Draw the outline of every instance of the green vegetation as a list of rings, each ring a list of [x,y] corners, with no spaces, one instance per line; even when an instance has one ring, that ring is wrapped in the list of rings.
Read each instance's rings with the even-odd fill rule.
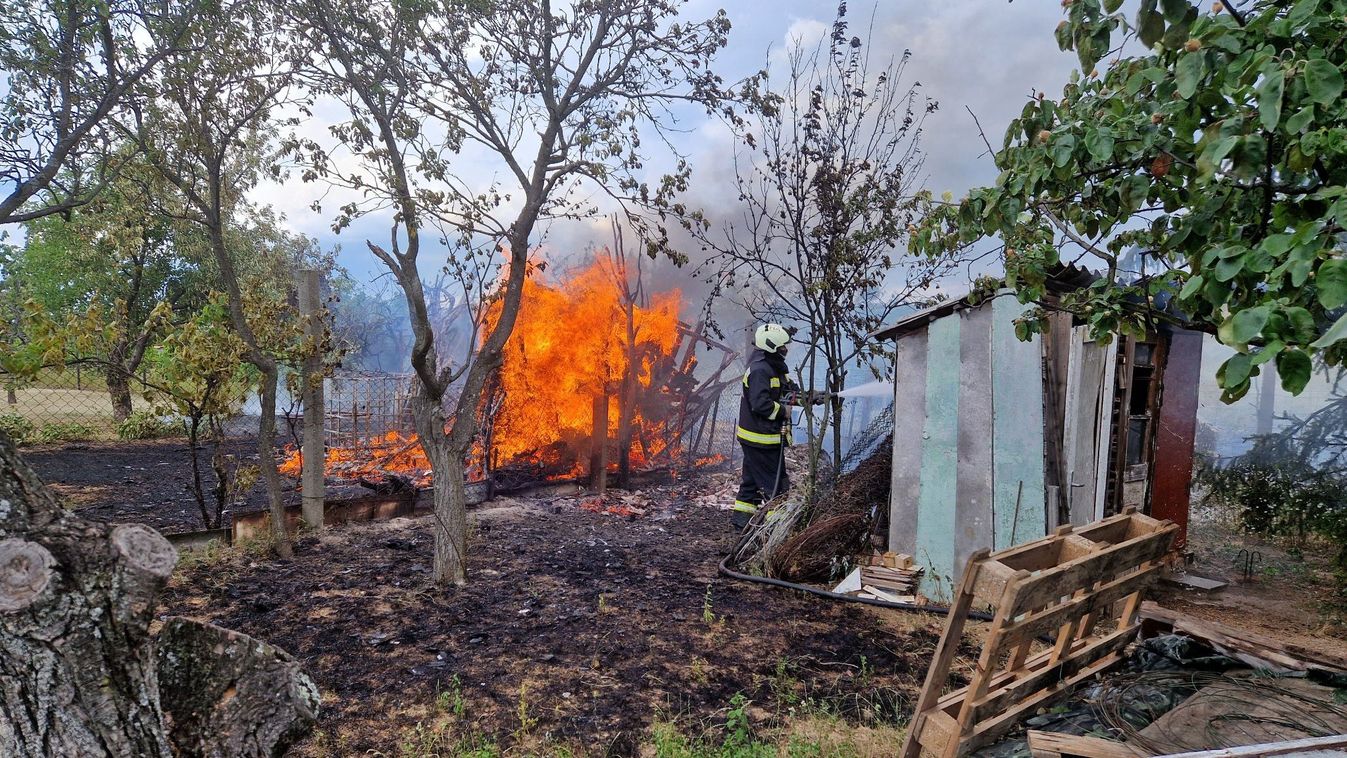
[[[1299,460],[1262,458],[1255,455],[1238,459],[1227,466],[1206,469],[1201,473],[1199,482],[1208,488],[1203,502],[1232,508],[1237,523],[1243,530],[1263,536],[1291,538],[1297,545],[1312,537],[1329,540],[1338,550],[1336,566],[1341,575],[1347,580],[1347,484],[1347,478],[1337,472],[1321,469]]]
[[[184,433],[184,428],[181,422],[150,411],[135,411],[117,426],[117,435],[120,439],[130,440],[155,439]]]
[[[14,413],[0,414],[0,431],[10,438],[17,445],[22,445],[29,439],[35,429],[35,425],[22,415]]]
[[[75,422],[55,422],[45,424],[39,428],[33,438],[34,442],[44,443],[98,440],[98,433],[91,425]]]
[[[1341,235],[1347,227],[1347,114],[1342,71],[1347,65],[1347,0],[1258,0],[1238,8],[1218,2],[1204,10],[1185,0],[1141,0],[1126,14],[1122,0],[1072,0],[1055,36],[1062,49],[1076,51],[1081,67],[1057,98],[1038,93],[1009,125],[994,162],[1001,173],[995,186],[975,189],[957,203],[936,204],[914,238],[917,251],[944,256],[986,237],[999,237],[1008,282],[1023,303],[1040,299],[1054,267],[1087,259],[1107,272],[1095,286],[1067,296],[1063,305],[1086,319],[1096,333],[1139,333],[1159,321],[1176,320],[1211,332],[1238,352],[1216,371],[1228,401],[1244,396],[1263,364],[1274,361],[1284,389],[1298,394],[1310,378],[1313,355],[1334,366],[1347,358],[1347,265],[1341,254]],[[1033,311],[1018,325],[1021,339],[1043,328],[1044,312]],[[1123,42],[1139,38],[1145,54],[1104,58]]]

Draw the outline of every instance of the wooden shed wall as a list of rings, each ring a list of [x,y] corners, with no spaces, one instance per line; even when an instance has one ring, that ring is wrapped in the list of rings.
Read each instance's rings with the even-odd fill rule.
[[[1010,297],[998,297],[985,304],[946,315],[896,340],[895,432],[889,549],[910,554],[926,568],[921,591],[932,599],[947,599],[969,554],[982,547],[1002,548],[1045,535],[1043,364],[1039,338],[1023,343],[1014,336],[1014,321],[1025,308]]]

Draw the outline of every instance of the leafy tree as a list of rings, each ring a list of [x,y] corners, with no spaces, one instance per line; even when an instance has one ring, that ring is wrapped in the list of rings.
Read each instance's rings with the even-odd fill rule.
[[[1228,401],[1243,396],[1264,363],[1274,361],[1284,389],[1298,394],[1308,381],[1316,352],[1331,366],[1347,357],[1347,267],[1341,239],[1347,224],[1347,100],[1343,100],[1347,3],[1342,0],[1216,2],[1207,10],[1184,0],[1142,0],[1124,14],[1121,0],[1071,0],[1056,35],[1060,47],[1076,51],[1082,66],[1056,99],[1038,93],[1009,126],[995,161],[1001,173],[995,186],[972,190],[958,205],[936,206],[914,241],[916,250],[938,256],[987,236],[999,236],[1007,280],[1024,303],[1040,299],[1050,270],[1062,263],[1087,262],[1106,269],[1097,285],[1067,297],[1062,305],[1084,316],[1096,332],[1138,333],[1164,320],[1210,331],[1238,351],[1216,373]],[[1042,328],[1041,311],[1032,313],[1019,325],[1022,338]],[[1144,53],[1128,56],[1139,41]]]
[[[126,116],[125,104],[132,89],[182,43],[184,30],[196,13],[195,1],[168,3],[139,0],[4,0],[0,5],[0,70],[5,72],[5,92],[0,98],[0,205],[0,224],[22,222],[69,210],[89,201],[118,171],[127,158],[112,122]]]
[[[212,529],[221,526],[224,510],[235,491],[237,466],[232,466],[221,451],[224,422],[238,413],[257,382],[257,370],[245,361],[247,347],[231,328],[225,297],[215,292],[205,307],[149,351],[146,361],[149,371],[147,396],[158,411],[171,413],[186,420],[192,471],[192,494],[198,506],[204,528]],[[216,479],[209,499],[204,485],[199,450],[203,432],[211,444],[211,461]]]
[[[843,389],[850,371],[859,366],[878,372],[884,346],[867,337],[958,261],[955,256],[911,258],[896,266],[895,251],[902,246],[919,209],[918,194],[924,157],[919,143],[926,115],[938,109],[936,102],[920,94],[919,85],[902,83],[910,52],[876,65],[863,39],[850,33],[843,2],[828,36],[812,47],[796,41],[787,51],[784,81],[757,80],[748,95],[762,105],[759,115],[740,126],[735,181],[743,211],[718,226],[699,213],[691,214],[690,229],[712,256],[699,269],[720,294],[745,307],[756,319],[794,323],[808,329],[802,364],[805,384],[834,393]],[[831,428],[834,466],[841,466],[841,398],[833,397]],[[815,425],[810,411],[811,444],[828,432],[827,414]]]
[[[94,352],[70,357],[93,365],[105,373],[115,421],[124,421],[132,412],[131,380],[141,365],[146,350],[166,329],[200,306],[204,275],[197,262],[196,237],[167,215],[160,206],[165,189],[142,164],[129,166],[97,197],[63,217],[49,216],[27,224],[24,244],[5,263],[5,285],[19,301],[33,300],[52,318],[95,323],[88,336]]]
[[[147,78],[136,110],[142,126],[136,132],[149,162],[181,196],[182,217],[202,229],[226,300],[232,326],[247,349],[246,358],[260,373],[259,459],[269,498],[275,549],[285,558],[292,553],[285,527],[275,443],[276,398],[283,359],[275,350],[294,341],[273,332],[284,331],[265,295],[272,294],[271,302],[287,300],[291,271],[249,283],[245,267],[250,260],[267,267],[277,260],[294,261],[266,240],[248,240],[243,213],[250,210],[242,197],[265,174],[277,175],[278,167],[266,149],[274,111],[286,103],[296,65],[304,53],[284,27],[279,8],[259,0],[235,0],[204,9],[184,37],[189,46],[170,55],[153,78]],[[263,307],[250,313],[249,298]],[[292,324],[290,337],[300,339]]]
[[[477,431],[477,404],[490,374],[497,369],[516,320],[538,225],[552,219],[591,216],[598,210],[582,191],[589,185],[627,207],[671,206],[671,196],[687,185],[686,163],[652,187],[643,182],[643,125],[659,131],[672,125],[668,108],[681,101],[711,108],[724,106],[724,87],[708,65],[725,42],[730,23],[723,13],[700,23],[678,20],[679,0],[584,0],[563,4],[522,0],[373,3],[352,0],[308,0],[295,11],[330,65],[312,72],[316,82],[351,108],[352,120],[334,127],[334,134],[361,163],[355,171],[333,166],[319,144],[295,145],[313,159],[315,176],[358,190],[366,200],[343,207],[336,228],[373,209],[393,208],[396,223],[388,245],[367,242],[371,252],[390,269],[406,297],[414,340],[410,362],[421,388],[413,406],[417,430],[435,474],[435,548],[433,578],[439,584],[466,582],[467,529],[464,490],[465,461]],[[500,269],[499,284],[488,292],[498,303],[498,318],[471,361],[452,362],[435,340],[419,266],[423,233],[438,226],[449,247],[449,266],[475,272]],[[454,173],[453,158],[464,151],[496,162],[504,179],[474,188]],[[647,225],[653,252],[668,238],[658,224]],[[459,392],[451,418],[444,416],[451,387]],[[461,280],[477,295],[480,278],[470,273]]]

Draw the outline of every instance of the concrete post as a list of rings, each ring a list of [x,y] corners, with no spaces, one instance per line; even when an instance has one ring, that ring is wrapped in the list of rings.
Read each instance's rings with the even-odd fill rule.
[[[308,527],[318,530],[323,529],[325,492],[324,398],[322,374],[322,356],[317,351],[304,362],[302,374],[303,428],[302,451],[302,519]],[[300,315],[305,320],[306,335],[317,345],[323,345],[325,326],[322,316],[320,271],[305,268],[299,272],[299,301]]]

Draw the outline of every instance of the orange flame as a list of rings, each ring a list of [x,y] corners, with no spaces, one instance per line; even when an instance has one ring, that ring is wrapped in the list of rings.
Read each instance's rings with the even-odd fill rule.
[[[659,361],[670,358],[679,341],[678,318],[681,295],[678,289],[653,297],[648,307],[634,306],[632,314],[635,349],[629,352],[626,314],[620,274],[611,261],[601,257],[565,281],[552,285],[532,279],[525,282],[519,316],[505,349],[498,377],[501,405],[495,415],[491,446],[500,466],[516,462],[559,464],[573,463],[574,470],[583,470],[594,423],[594,397],[606,396],[609,439],[616,438],[620,421],[622,379],[630,370],[641,391],[649,390]],[[641,466],[670,443],[658,434],[666,424],[649,401],[633,412],[634,445],[630,453],[633,466]],[[486,314],[487,328],[495,328],[502,307],[497,303]]]
[[[649,306],[633,306],[631,316],[635,347],[629,349],[627,314],[620,270],[608,259],[599,255],[591,264],[560,283],[548,284],[531,278],[525,281],[518,320],[505,348],[495,390],[499,401],[490,435],[494,465],[533,464],[552,469],[554,475],[572,476],[586,471],[594,422],[594,398],[601,393],[607,398],[608,439],[617,440],[620,422],[622,381],[629,371],[639,385],[631,422],[633,443],[628,455],[633,468],[642,468],[676,441],[665,438],[669,425],[667,398],[649,393],[658,369],[667,367],[679,342],[678,318],[682,295],[677,289],[652,297]],[[329,447],[325,473],[330,478],[382,481],[386,473],[399,473],[422,487],[430,485],[430,465],[415,435],[390,432],[353,447]],[[282,475],[300,476],[303,456],[292,448],[280,468]],[[468,470],[478,477],[483,472],[484,446],[477,442]],[[495,328],[501,314],[499,302],[486,312],[486,332]]]

